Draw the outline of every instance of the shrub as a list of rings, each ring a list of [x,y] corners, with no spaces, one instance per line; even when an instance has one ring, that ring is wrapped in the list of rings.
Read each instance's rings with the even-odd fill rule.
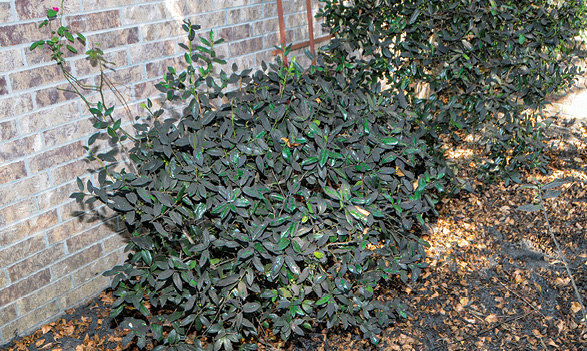
[[[77,181],[80,191],[71,195],[82,203],[102,202],[122,215],[133,238],[125,249],[130,254],[124,264],[104,273],[112,277],[115,300],[111,316],[132,311],[122,326],[130,330],[123,341],[143,347],[151,337],[157,349],[233,349],[233,345],[255,350],[257,344],[245,343],[265,327],[285,340],[318,326],[350,328],[357,327],[376,345],[378,332],[406,313],[400,302],[379,299],[380,284],[397,276],[403,281],[416,280],[425,264],[423,242],[417,235],[441,195],[449,193],[453,176],[450,169],[432,153],[425,140],[426,130],[406,108],[393,103],[396,97],[374,94],[343,74],[344,69],[320,57],[310,57],[318,62],[305,71],[293,60],[289,68],[276,61],[254,73],[233,66],[232,72],[213,77],[214,66],[224,61],[216,57],[214,46],[222,42],[211,31],[209,38],[200,38],[202,45],[193,44],[198,26],[185,22],[183,26],[190,40],[185,52],[186,68],[182,73],[171,67],[158,87],[168,101],[185,103],[181,117],[162,120],[164,109],[153,111],[153,102],[146,100],[149,119],[136,121],[134,136],[124,131],[113,107],[103,101],[89,108],[100,131],[89,138],[90,159],[98,159],[104,166],[98,173],[98,183]],[[100,153],[91,148],[96,140],[106,134],[116,143],[129,136],[134,146],[128,153],[136,171],[116,170],[116,155],[111,151]],[[59,40],[36,42],[34,48],[46,44],[61,58]],[[90,50],[90,57],[101,63],[101,50]],[[56,34],[70,40],[66,26]]]
[[[570,88],[580,71],[575,63],[586,56],[577,37],[585,29],[587,10],[584,1],[576,0],[563,1],[457,0],[401,0],[359,0],[355,1],[321,0],[325,5],[320,14],[335,37],[329,48],[332,54],[347,61],[355,78],[373,84],[384,80],[393,92],[405,95],[404,104],[412,106],[426,125],[432,146],[438,137],[450,135],[457,141],[466,132],[479,137],[479,143],[486,148],[491,160],[484,168],[516,180],[515,169],[521,166],[540,167],[545,165],[543,133],[550,122],[541,117],[546,95]],[[349,59],[357,53],[362,54],[359,59]]]

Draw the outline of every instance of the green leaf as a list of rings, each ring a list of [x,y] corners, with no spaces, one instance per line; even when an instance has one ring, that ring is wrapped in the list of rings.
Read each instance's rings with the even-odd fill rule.
[[[316,300],[316,305],[320,306],[328,302],[331,298],[331,296],[329,295],[325,295],[317,301]]]
[[[519,211],[532,212],[542,209],[540,205],[528,204],[525,205],[520,206],[516,209]]]
[[[520,33],[518,37],[518,41],[521,46],[525,41],[525,39],[526,39],[524,35]]]
[[[384,145],[397,145],[399,142],[399,140],[393,137],[384,137],[386,138],[382,138],[381,141]]]
[[[320,167],[324,167],[328,159],[329,154],[327,150],[325,149],[321,149],[320,153],[320,157],[319,162]]]
[[[340,196],[339,192],[328,186],[324,187],[324,192],[329,196],[334,199],[339,200],[341,199]]]
[[[246,313],[252,313],[258,311],[261,306],[259,303],[255,302],[249,302],[251,303],[246,303],[243,307],[243,312]]]

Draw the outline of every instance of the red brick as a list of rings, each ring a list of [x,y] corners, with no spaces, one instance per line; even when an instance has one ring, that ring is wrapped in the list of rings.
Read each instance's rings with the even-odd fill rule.
[[[37,193],[50,187],[50,181],[47,173],[42,173],[32,177],[26,178],[14,183],[0,187],[0,206],[3,206],[15,201],[29,197],[36,193]]]
[[[10,224],[31,216],[31,215],[37,211],[36,205],[33,199],[29,198],[12,205],[8,206],[4,208],[0,209],[0,227]]]
[[[121,263],[120,255],[116,252],[114,252],[93,262],[73,273],[75,285],[78,286],[97,276],[100,276],[106,271]]]
[[[68,256],[67,258],[51,266],[51,270],[53,274],[54,279],[61,277],[74,271],[80,268],[88,263],[97,259],[102,256],[102,250],[101,245],[97,244],[73,255]]]
[[[21,261],[7,269],[10,277],[11,281],[17,281],[37,271],[41,270],[65,256],[65,251],[63,245],[54,245],[42,251],[38,252],[33,256]]]
[[[18,315],[14,304],[1,309],[0,310],[0,325],[3,325],[8,323],[17,318]]]
[[[27,236],[33,235],[41,231],[56,225],[59,221],[56,210],[50,210],[25,221],[8,227],[3,227],[0,230],[0,246],[6,246],[12,243],[23,239]]]
[[[42,146],[41,139],[39,135],[30,136],[15,140],[10,142],[4,143],[0,149],[0,164],[3,164],[15,159],[28,155],[41,150]]]
[[[15,321],[10,323],[1,329],[4,336],[20,335],[32,331],[31,329],[36,326],[54,316],[60,311],[55,300],[49,303],[36,309],[32,312],[20,317]]]
[[[35,41],[41,40],[48,36],[46,32],[38,28],[38,23],[19,23],[17,24],[0,26],[0,47],[6,47],[24,44],[29,44]]]
[[[46,18],[46,11],[51,8],[57,5],[61,7],[60,3],[53,0],[36,0],[33,2],[29,0],[15,0],[16,11],[18,15],[19,20],[23,20],[39,18],[44,19]],[[73,1],[63,1],[63,8],[59,8],[59,12],[71,13],[76,12],[80,10],[79,2]]]
[[[97,131],[93,126],[94,122],[89,119],[84,119],[82,120],[74,121],[70,123],[53,128],[42,133],[46,147],[51,147],[64,144],[74,140],[79,139],[92,134]]]
[[[21,129],[21,131],[24,135],[42,130],[80,118],[79,105],[77,101],[65,104],[34,112],[23,116],[19,118],[19,122]]]
[[[2,76],[0,76],[0,95],[5,95],[9,93],[6,77]]]
[[[49,65],[48,66],[44,66],[10,74],[9,77],[12,84],[12,90],[17,91],[27,89],[66,80],[59,65]]]
[[[29,94],[16,95],[12,94],[11,96],[0,99],[0,120],[7,118],[16,116],[33,110],[33,107],[31,95]]]
[[[244,24],[239,26],[234,26],[226,28],[220,29],[217,34],[217,38],[224,38],[228,42],[235,41],[251,37],[252,35],[252,28],[251,24]]]
[[[137,27],[123,29],[110,31],[98,34],[90,35],[87,36],[87,40],[90,47],[94,47],[95,43],[100,43],[100,48],[103,50],[112,49],[116,47],[131,45],[139,42],[139,28]]]
[[[24,161],[15,162],[7,165],[0,166],[0,185],[20,179],[26,176],[26,171]]]
[[[120,18],[120,14],[118,10],[110,10],[108,11],[96,12],[88,14],[71,16],[67,16],[67,22],[71,31],[76,33],[80,32],[83,33],[107,29],[116,28],[121,26]]]
[[[12,120],[14,121],[0,122],[0,142],[9,140],[14,138],[18,136],[18,131],[16,125],[16,121]]]
[[[82,147],[82,142],[75,142],[40,154],[30,158],[30,168],[31,172],[35,173],[59,164],[64,163],[83,156],[85,152]]]
[[[49,269],[46,269],[33,275],[19,282],[13,284],[3,289],[0,289],[0,307],[8,304],[16,300],[21,297],[37,290],[41,288],[49,283],[51,279],[51,275]]]
[[[73,289],[73,282],[71,277],[64,277],[46,286],[23,298],[19,299],[16,303],[18,307],[20,314],[25,314],[49,302],[59,296],[66,293],[72,289]]]
[[[67,83],[40,89],[35,92],[35,100],[37,104],[37,108],[47,107],[62,102],[78,98],[78,95],[76,93],[69,91],[72,87],[68,83]],[[90,86],[94,84],[93,76],[89,78],[83,79],[81,81],[82,84]]]
[[[137,46],[133,46],[129,48],[129,54],[132,63],[142,62],[157,58],[174,55],[176,46],[175,41],[171,40],[166,41],[160,41]]]
[[[0,267],[6,267],[37,252],[43,250],[46,246],[45,241],[43,235],[37,235],[26,240],[22,242],[16,244],[10,247],[0,250]]]
[[[233,57],[259,51],[259,50],[263,49],[263,38],[259,37],[257,38],[247,39],[234,43],[230,43],[229,46],[231,57]]]

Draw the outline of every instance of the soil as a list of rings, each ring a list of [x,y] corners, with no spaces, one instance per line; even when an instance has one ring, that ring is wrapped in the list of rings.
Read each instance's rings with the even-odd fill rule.
[[[582,311],[569,276],[549,231],[549,226],[561,247],[583,300],[587,294],[587,123],[559,118],[552,127],[554,151],[550,152],[551,163],[547,174],[527,172],[520,176],[524,184],[546,184],[556,179],[566,182],[556,189],[563,190],[557,197],[545,200],[545,211],[526,212],[516,209],[537,199],[534,189],[520,189],[520,185],[499,183],[484,185],[473,180],[477,188],[475,193],[464,193],[439,205],[440,215],[425,238],[431,245],[428,251],[430,266],[416,283],[407,285],[397,284],[385,287],[385,297],[403,300],[409,307],[409,316],[382,333],[380,345],[374,346],[354,332],[332,331],[313,334],[285,344],[268,337],[259,340],[259,350],[354,350],[493,350],[587,350],[587,330]],[[33,333],[1,346],[0,350],[59,350],[64,351],[137,350],[136,346],[121,347],[123,332],[117,328],[118,322],[108,317],[109,307],[114,300],[111,291],[105,291],[101,295],[76,309],[70,310],[55,322],[46,325]],[[460,157],[454,161],[464,165],[475,161]]]

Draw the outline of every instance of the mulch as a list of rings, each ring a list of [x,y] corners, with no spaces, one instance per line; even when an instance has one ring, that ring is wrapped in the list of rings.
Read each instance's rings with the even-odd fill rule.
[[[532,189],[519,189],[519,183],[505,186],[503,182],[487,185],[475,181],[471,172],[470,178],[477,188],[475,193],[462,193],[458,197],[447,200],[440,206],[440,215],[425,238],[431,245],[427,252],[430,265],[415,284],[391,284],[383,289],[384,298],[401,299],[409,308],[409,316],[383,332],[379,350],[511,350],[587,350],[587,330],[582,319],[583,313],[575,295],[572,285],[548,231],[545,215],[541,211],[531,212],[518,211],[517,207],[533,202],[536,195]],[[524,184],[545,184],[556,179],[567,181],[558,197],[546,200],[546,213],[552,229],[563,250],[583,299],[587,299],[587,123],[561,118],[555,122],[552,142],[556,149],[550,153],[551,161],[547,175],[528,171],[520,176]],[[135,345],[122,347],[123,331],[117,328],[119,322],[108,317],[109,307],[114,300],[109,290],[76,309],[69,310],[57,320],[26,336],[18,338],[0,348],[7,351],[26,350],[90,351],[105,350],[138,350]],[[289,343],[281,343],[267,335],[260,341],[259,350],[280,350],[355,351],[376,349],[356,333],[334,330],[310,335]],[[476,162],[465,157],[466,153],[454,153],[461,156],[453,160],[464,166]]]

